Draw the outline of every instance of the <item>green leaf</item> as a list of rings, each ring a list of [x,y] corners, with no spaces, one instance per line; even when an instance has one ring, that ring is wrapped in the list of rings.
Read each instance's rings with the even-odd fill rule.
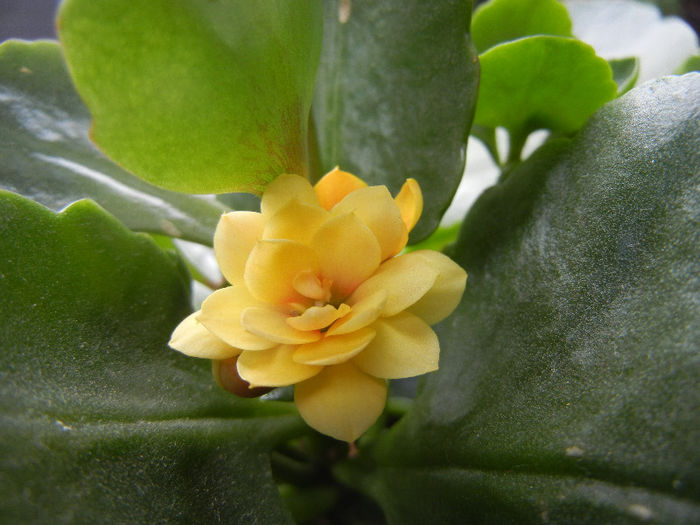
[[[502,126],[508,129],[512,137],[522,137],[539,128],[545,128],[557,132],[570,133],[580,128],[595,110],[616,96],[617,86],[613,80],[610,67],[605,60],[596,56],[593,48],[578,40],[551,36],[534,36],[496,46],[480,56],[482,72],[479,97],[474,123],[481,126],[494,127]]]
[[[504,182],[486,191],[467,216],[455,254],[469,274],[466,295],[456,314],[438,328],[442,349],[440,370],[428,377],[409,414],[383,438],[373,453],[382,466],[364,478],[350,463],[343,474],[347,480],[360,485],[381,503],[391,523],[669,523],[694,523],[700,519],[700,431],[696,420],[700,409],[698,352],[700,281],[698,271],[700,201],[698,197],[700,136],[698,91],[700,74],[647,83],[604,107],[575,138],[553,141],[520,165]]]
[[[321,168],[324,173],[337,165],[372,184],[386,184],[395,195],[407,177],[417,178],[424,194],[425,205],[422,219],[412,233],[411,242],[423,239],[436,228],[461,179],[465,160],[464,153],[476,97],[479,70],[475,50],[468,35],[471,1],[413,0],[402,2],[400,9],[390,2],[350,2],[334,0],[324,2],[324,42],[314,101],[313,114],[320,152]]]
[[[495,45],[528,36],[537,35],[554,35],[568,37],[572,36],[572,24],[565,6],[557,0],[491,0],[480,5],[474,12],[471,28],[472,36],[476,48],[482,53]]]
[[[684,63],[680,66],[677,72],[678,74],[682,74],[692,72],[696,72],[700,71],[700,54],[696,54],[686,59]]]
[[[129,170],[152,183],[170,189],[195,193],[219,193],[235,191],[261,192],[269,181],[284,172],[307,174],[306,131],[321,38],[321,5],[314,0],[277,0],[260,3],[241,0],[194,2],[190,0],[154,0],[134,3],[130,0],[66,0],[59,11],[59,32],[76,86],[95,119],[91,136],[110,157]]]
[[[0,513],[5,521],[15,523],[153,523],[284,522],[288,519],[271,478],[266,450],[301,427],[300,420],[288,404],[239,401],[215,387],[208,363],[183,356],[165,346],[172,328],[188,313],[189,284],[180,261],[159,249],[148,236],[132,233],[89,201],[80,201],[58,215],[18,195],[0,191],[0,374]]]
[[[638,80],[640,68],[639,60],[635,57],[628,57],[630,58],[614,59],[607,60],[610,66],[612,71],[614,81],[618,87],[618,95],[623,94],[630,90]]]
[[[213,199],[175,193],[152,186],[120,168],[104,157],[88,139],[90,116],[71,84],[59,45],[48,41],[31,43],[9,40],[0,47],[0,184],[0,188],[25,195],[55,210],[59,210],[81,198],[92,198],[133,230],[167,234],[211,245],[214,229],[219,217],[227,208]]]

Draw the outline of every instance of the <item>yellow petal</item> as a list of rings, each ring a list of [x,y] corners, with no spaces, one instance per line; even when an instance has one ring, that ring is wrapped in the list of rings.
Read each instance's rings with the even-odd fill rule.
[[[250,307],[243,310],[241,317],[241,324],[248,331],[259,336],[271,341],[282,344],[300,344],[312,342],[319,339],[323,336],[318,330],[304,331],[295,329],[286,322],[288,315],[278,310],[264,307]]]
[[[378,291],[358,301],[352,305],[350,313],[332,325],[325,334],[329,335],[339,335],[352,332],[368,326],[381,316],[387,297],[387,292],[383,289]]]
[[[304,271],[318,274],[320,268],[314,252],[308,247],[298,242],[285,240],[262,240],[257,242],[250,255],[247,262],[244,275],[244,281],[251,294],[260,300],[268,303],[277,304],[292,302],[303,302],[304,298],[295,290],[293,284],[296,276]]]
[[[379,265],[381,253],[377,239],[368,227],[351,213],[335,217],[324,223],[314,236],[311,243],[318,257],[323,277],[332,281],[332,291],[334,299],[341,300],[352,292],[359,284],[372,275]]]
[[[253,386],[265,386],[274,387],[291,385],[305,380],[319,373],[323,367],[297,363],[291,358],[297,346],[280,345],[274,348],[260,352],[244,352],[238,357],[237,368],[239,375]]]
[[[319,374],[295,386],[295,402],[302,418],[312,427],[322,433],[343,441],[352,442],[373,424],[382,412],[386,401],[386,382],[363,373],[350,362],[324,368]]]
[[[261,203],[261,211],[264,216],[269,219],[293,199],[305,204],[318,205],[318,201],[314,190],[308,181],[304,178],[298,175],[288,174],[281,174],[266,187],[262,196]]]
[[[328,212],[316,204],[312,205],[301,203],[295,198],[290,201],[269,219],[264,229],[262,238],[267,239],[284,239],[293,240],[305,244],[307,244],[313,235],[318,229],[330,216]]]
[[[418,221],[422,213],[423,207],[423,199],[421,189],[416,179],[408,178],[397,195],[395,201],[400,210],[401,215],[407,229],[410,232]]]
[[[420,318],[405,311],[395,316],[377,320],[371,327],[376,330],[376,336],[365,349],[356,356],[352,362],[361,370],[373,376],[389,379],[394,379],[410,377],[433,371],[438,368],[439,350],[438,338],[431,328]]]
[[[384,260],[399,253],[404,247],[408,239],[408,231],[403,221],[398,207],[388,190],[385,186],[372,186],[360,189],[349,194],[333,208],[332,213],[338,215],[353,212],[362,222],[366,224],[375,235],[381,247],[381,259]]]
[[[320,205],[327,210],[331,209],[347,195],[354,191],[367,186],[365,182],[350,173],[342,171],[336,167],[319,180],[314,187]]]
[[[335,321],[350,312],[351,308],[347,304],[342,304],[337,308],[330,304],[322,306],[314,306],[307,308],[300,316],[291,316],[286,318],[287,324],[298,330],[320,330],[329,326]]]
[[[261,238],[264,225],[263,216],[259,213],[243,211],[236,211],[222,215],[216,229],[213,242],[216,259],[222,273],[228,282],[235,285],[242,283],[244,270],[247,259],[256,242]]]
[[[293,288],[303,296],[308,298],[325,302],[330,301],[330,287],[331,283],[327,279],[323,281],[313,272],[309,271],[304,271],[297,274],[293,281]]]
[[[423,258],[431,267],[437,270],[439,274],[432,287],[419,301],[409,307],[409,311],[425,320],[428,324],[432,325],[446,318],[458,305],[465,290],[467,275],[464,269],[442,253],[430,250],[420,250],[410,253]]]
[[[293,358],[296,362],[314,365],[335,365],[346,361],[359,353],[368,345],[375,335],[375,331],[370,328],[364,328],[348,334],[335,336],[327,336],[316,342],[299,346],[294,354]]]
[[[223,389],[231,393],[240,397],[251,398],[258,397],[269,392],[273,388],[267,387],[253,387],[246,381],[240,377],[237,368],[237,363],[238,357],[228,359],[212,361],[212,375],[219,386]]]
[[[402,311],[415,303],[429,291],[434,284],[439,274],[439,270],[434,268],[421,255],[414,255],[418,252],[411,252],[385,261],[379,268],[377,272],[359,286],[348,300],[349,304],[353,305],[359,301],[376,293],[380,290],[386,290],[387,297],[382,316],[392,316]]]
[[[249,306],[259,304],[243,286],[233,286],[215,291],[203,302],[201,312],[196,319],[218,337],[233,346],[246,350],[260,350],[270,348],[278,343],[276,343],[248,332],[241,324],[241,315],[243,310]]]
[[[220,360],[230,358],[239,354],[241,350],[226,343],[213,334],[196,319],[200,312],[195,312],[184,319],[175,329],[168,344],[172,348],[189,356],[203,358]]]

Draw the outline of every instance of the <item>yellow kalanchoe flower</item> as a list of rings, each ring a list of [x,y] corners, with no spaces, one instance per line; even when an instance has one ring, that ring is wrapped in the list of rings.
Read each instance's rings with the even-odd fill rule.
[[[448,316],[460,301],[467,280],[464,270],[440,252],[424,250],[399,255],[422,211],[422,195],[417,181],[409,179],[394,200],[385,186],[368,186],[359,178],[335,168],[313,187],[303,177],[285,174],[272,181],[262,196],[261,213],[236,211],[222,215],[214,237],[214,251],[223,274],[232,286],[216,291],[203,302],[201,310],[189,316],[174,330],[169,346],[188,355],[215,360],[215,373],[228,389],[246,394],[228,380],[237,374],[253,388],[295,385],[294,399],[302,418],[313,428],[332,437],[352,443],[380,416],[386,401],[388,379],[412,377],[438,369],[439,342],[430,326]]]

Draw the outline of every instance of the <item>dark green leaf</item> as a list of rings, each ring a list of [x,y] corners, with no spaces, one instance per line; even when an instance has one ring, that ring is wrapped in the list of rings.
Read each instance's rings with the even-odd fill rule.
[[[440,218],[449,204],[463,173],[465,148],[476,96],[478,77],[476,53],[468,34],[471,1],[462,0],[453,2],[417,0],[401,2],[400,8],[392,2],[348,1],[324,1],[324,40],[313,110],[323,172],[337,165],[373,184],[386,184],[395,195],[407,177],[417,178],[424,193],[425,205],[423,217],[412,234],[412,242],[421,240],[437,227]]]
[[[471,28],[472,36],[476,48],[482,53],[494,45],[532,35],[554,35],[568,37],[572,36],[572,24],[565,6],[557,0],[491,0],[480,5],[474,12]]]
[[[300,420],[288,404],[236,400],[214,385],[207,362],[185,357],[165,346],[172,329],[188,311],[188,281],[179,260],[160,250],[147,236],[133,234],[89,201],[80,201],[58,215],[15,194],[0,191],[0,376],[0,514],[7,523],[174,523],[284,522],[287,518],[271,479],[265,451],[300,427]]]
[[[0,188],[26,195],[57,211],[77,200],[88,197],[96,201],[133,230],[155,232],[210,244],[218,218],[226,208],[211,198],[190,196],[156,188],[118,167],[103,156],[88,139],[90,116],[71,84],[58,44],[51,42],[28,42],[8,41],[0,47]]]
[[[623,94],[630,90],[635,84],[639,76],[640,67],[639,66],[639,60],[635,57],[630,57],[628,58],[607,60],[611,68],[614,80],[618,87],[618,95]]]
[[[65,0],[59,14],[59,30],[73,77],[94,119],[92,137],[108,155],[129,170],[155,184],[171,189],[196,193],[243,191],[261,192],[268,182],[283,172],[306,174],[306,130],[321,39],[321,5],[317,0],[272,0],[260,3],[247,0],[230,0],[195,2],[188,0],[151,0],[145,3],[128,0]]]
[[[700,114],[700,74],[647,83],[604,107],[574,139],[555,140],[522,164],[502,183],[486,191],[467,216],[456,253],[469,273],[466,296],[457,312],[438,329],[443,346],[439,371],[428,377],[409,414],[385,437],[374,452],[382,466],[363,481],[348,467],[344,477],[359,484],[382,503],[391,523],[676,523],[697,523],[700,518],[700,429],[697,424],[699,409],[700,276],[698,261]]]

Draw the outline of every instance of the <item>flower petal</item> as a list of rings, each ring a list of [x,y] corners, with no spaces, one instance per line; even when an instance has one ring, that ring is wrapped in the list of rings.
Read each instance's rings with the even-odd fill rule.
[[[247,262],[244,275],[244,280],[252,295],[262,301],[275,304],[294,302],[303,302],[304,298],[295,290],[293,285],[295,277],[302,272],[311,272],[318,275],[320,268],[315,254],[310,248],[298,242],[286,240],[262,240],[257,242],[250,255]]]
[[[350,312],[351,308],[347,305],[343,303],[337,308],[331,304],[327,304],[323,306],[313,306],[306,309],[301,315],[288,317],[286,319],[287,324],[298,330],[320,330],[327,327],[337,320]]]
[[[304,178],[298,175],[290,174],[282,174],[275,178],[265,189],[261,201],[261,211],[264,216],[269,219],[293,199],[305,204],[318,205],[318,201],[313,188],[309,182]]]
[[[385,261],[379,268],[377,272],[359,286],[348,300],[349,304],[353,305],[359,301],[376,293],[380,290],[386,290],[387,298],[382,315],[386,317],[395,315],[415,303],[430,290],[439,274],[439,270],[432,267],[424,257],[412,252]]]
[[[196,319],[215,335],[231,345],[246,350],[260,350],[270,348],[278,344],[248,332],[241,324],[241,315],[243,310],[249,306],[259,304],[252,296],[244,286],[233,286],[215,291],[203,302],[202,309]]]
[[[269,392],[273,388],[263,387],[253,387],[246,381],[240,377],[237,368],[237,364],[238,356],[233,358],[222,360],[212,360],[212,375],[219,386],[223,389],[231,393],[240,397],[251,398],[258,397]]]
[[[323,223],[330,217],[329,213],[318,205],[311,205],[299,202],[296,198],[291,200],[269,219],[264,229],[262,239],[284,239],[293,240],[305,244],[307,244],[313,235]]]
[[[175,329],[168,344],[172,348],[189,356],[203,358],[220,360],[230,358],[239,354],[241,350],[226,343],[217,337],[198,321],[197,316],[201,312],[197,311],[185,318]]]
[[[304,331],[295,329],[286,322],[288,315],[278,310],[271,308],[254,306],[244,309],[241,316],[241,324],[247,331],[271,341],[282,344],[302,344],[312,342],[319,339],[323,336],[318,330]]]
[[[314,187],[320,205],[327,210],[331,209],[347,195],[354,191],[367,186],[365,182],[350,173],[342,171],[336,167],[320,179]]]
[[[324,283],[314,272],[308,271],[302,271],[294,279],[292,284],[294,289],[302,295],[308,298],[325,302],[330,301],[330,281],[326,279]]]
[[[292,356],[297,346],[281,345],[274,348],[260,352],[244,352],[238,357],[237,368],[239,375],[253,386],[265,386],[274,387],[291,385],[305,380],[319,373],[323,367],[298,363],[293,360]]]
[[[352,292],[359,284],[372,275],[379,265],[381,253],[377,239],[368,227],[352,214],[346,214],[335,217],[324,223],[314,236],[311,243],[318,257],[323,277],[332,281],[332,291],[334,299],[341,300]]]
[[[400,191],[395,198],[395,202],[399,208],[403,221],[409,233],[418,221],[422,213],[423,207],[423,199],[421,190],[419,184],[415,179],[409,178],[405,182]]]
[[[319,374],[295,386],[295,402],[302,418],[312,427],[322,433],[343,441],[352,442],[373,424],[382,412],[386,401],[386,382],[363,373],[350,362],[324,368]]]
[[[243,275],[246,261],[255,244],[261,237],[265,223],[261,213],[242,211],[236,211],[222,215],[218,223],[213,240],[215,256],[222,273],[229,283],[236,285],[243,283]]]
[[[332,325],[325,334],[330,335],[339,335],[349,333],[360,329],[369,325],[379,318],[382,313],[387,297],[387,292],[384,290],[379,290],[373,294],[367,296],[352,305],[350,313]]]
[[[312,365],[335,365],[344,362],[353,357],[363,350],[375,336],[375,331],[370,328],[363,328],[354,332],[348,334],[335,336],[327,336],[316,342],[299,346],[294,354],[293,358],[296,362]]]
[[[361,370],[373,376],[389,379],[394,379],[410,377],[433,371],[438,368],[439,348],[438,338],[429,325],[420,318],[407,312],[403,312],[395,316],[377,320],[372,326],[376,331],[376,336],[365,349],[356,356],[352,362]]]
[[[399,253],[404,247],[408,239],[408,231],[402,219],[401,212],[388,190],[385,186],[371,186],[359,189],[349,194],[333,208],[332,213],[336,215],[354,212],[357,217],[370,228],[375,235],[381,247],[381,259],[384,260]]]
[[[431,267],[437,270],[439,274],[432,288],[407,310],[420,317],[429,324],[432,325],[442,320],[452,313],[459,303],[464,292],[467,278],[467,274],[464,269],[442,253],[430,250],[421,250],[410,253],[423,258]]]

